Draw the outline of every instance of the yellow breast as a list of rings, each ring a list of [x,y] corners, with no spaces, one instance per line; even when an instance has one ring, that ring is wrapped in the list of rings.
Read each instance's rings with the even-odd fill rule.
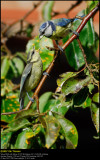
[[[56,27],[56,31],[53,32],[53,35],[49,38],[56,40],[58,40],[64,38],[69,32],[69,28],[67,27],[68,28],[57,26]]]

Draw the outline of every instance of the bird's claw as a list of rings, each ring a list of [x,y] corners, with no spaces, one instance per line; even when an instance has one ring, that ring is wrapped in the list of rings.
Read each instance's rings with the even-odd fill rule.
[[[50,76],[47,72],[44,72],[43,75]]]
[[[76,35],[77,35],[77,38],[79,38],[79,33],[75,31],[72,32]]]
[[[76,35],[77,37],[78,39],[79,37],[79,33],[76,31],[74,31],[70,29],[70,32]]]
[[[29,96],[28,92],[26,92],[26,93],[28,97],[31,102],[34,102],[34,99]]]

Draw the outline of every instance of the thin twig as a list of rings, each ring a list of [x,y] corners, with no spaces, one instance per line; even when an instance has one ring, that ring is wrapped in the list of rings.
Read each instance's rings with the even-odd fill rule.
[[[35,94],[34,97],[36,99],[37,109],[38,113],[40,113],[39,108],[39,100],[38,95]]]
[[[4,47],[9,57],[13,55],[12,54],[10,50],[8,48],[5,43],[1,46]]]
[[[20,84],[17,85],[13,87],[15,88],[12,89],[13,91],[20,88]]]
[[[24,110],[14,111],[16,112],[11,112],[1,113],[1,115],[7,115],[16,114],[21,112],[27,109],[22,109]]]
[[[65,14],[68,15],[69,12],[76,7],[81,3],[82,3],[82,0],[81,1],[77,1],[74,5],[73,3],[72,6],[67,10]]]
[[[23,26],[23,21],[37,8],[42,2],[43,1],[39,1],[38,3],[33,5],[33,8],[24,15],[24,17],[14,22],[5,28],[2,32],[3,36],[11,27],[19,22],[21,23],[21,31]]]
[[[92,72],[94,71],[89,67],[89,66],[86,59],[86,55],[83,48],[80,40],[79,39],[78,37],[77,41],[81,50],[85,61],[85,65],[88,69],[91,77],[93,79],[93,83],[98,86],[98,82],[94,77]]]
[[[79,5],[82,1],[77,1],[76,3],[71,5],[71,6],[67,11],[61,12],[57,12],[53,11],[52,16],[52,18],[60,14],[66,14],[68,17],[68,14],[71,10]]]
[[[51,51],[59,51],[59,48],[50,47],[46,46],[47,49]]]

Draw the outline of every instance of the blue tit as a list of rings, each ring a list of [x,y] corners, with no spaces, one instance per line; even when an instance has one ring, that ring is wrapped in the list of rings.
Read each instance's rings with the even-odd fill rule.
[[[50,38],[56,41],[57,44],[59,49],[63,52],[63,50],[58,44],[58,40],[62,39],[66,36],[71,32],[77,35],[78,36],[80,35],[75,31],[74,31],[71,29],[72,25],[73,22],[79,19],[80,18],[65,19],[67,18],[59,18],[61,19],[56,19],[44,22],[40,27],[39,30],[39,35],[40,39],[44,36],[48,38]]]
[[[34,100],[29,96],[28,92],[35,88],[38,84],[41,78],[43,71],[43,66],[41,58],[39,52],[39,50],[35,50],[33,47],[32,50],[28,53],[27,60],[27,64],[22,74],[20,88],[20,94],[19,99],[20,105],[20,109],[21,111],[24,107],[24,99],[26,95],[27,93],[27,95],[30,101],[31,99],[32,103]]]

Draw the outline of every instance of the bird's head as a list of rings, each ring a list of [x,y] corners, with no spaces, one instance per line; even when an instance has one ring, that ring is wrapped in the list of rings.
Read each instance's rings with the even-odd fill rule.
[[[31,62],[33,56],[35,52],[35,48],[33,47],[29,52],[27,56],[27,63]]]
[[[38,61],[40,58],[40,53],[39,55],[40,49],[36,50],[35,51],[35,47],[33,47],[29,52],[27,56],[27,63],[34,62]]]
[[[52,35],[54,30],[55,32],[56,28],[53,22],[52,21],[48,21],[44,23],[40,26],[39,31],[39,37],[40,39],[44,36],[48,38],[50,38]]]

